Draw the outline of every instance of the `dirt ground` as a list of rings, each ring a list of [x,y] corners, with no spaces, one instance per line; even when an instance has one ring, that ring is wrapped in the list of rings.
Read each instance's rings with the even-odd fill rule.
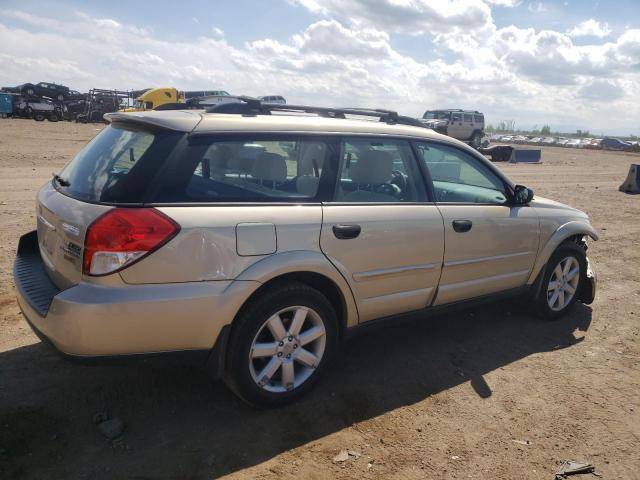
[[[220,383],[211,383],[201,370],[187,365],[142,362],[131,365],[83,366],[64,361],[39,342],[21,316],[13,294],[12,263],[19,236],[35,227],[34,200],[37,189],[103,127],[99,126],[0,119],[0,479],[209,479],[226,475],[230,478],[390,479],[551,479],[560,459],[592,462],[606,479],[640,479],[640,198],[617,191],[631,163],[640,163],[640,155],[545,147],[542,165],[500,165],[513,180],[532,187],[536,193],[586,210],[602,238],[588,250],[599,277],[598,297],[591,307],[577,305],[571,315],[557,323],[538,320],[522,302],[509,302],[375,332],[351,341],[315,391],[297,404],[277,411],[256,411],[240,402]],[[91,420],[94,414],[105,411],[125,421],[125,435],[117,442],[106,441]],[[343,448],[355,452],[344,463],[333,460]]]

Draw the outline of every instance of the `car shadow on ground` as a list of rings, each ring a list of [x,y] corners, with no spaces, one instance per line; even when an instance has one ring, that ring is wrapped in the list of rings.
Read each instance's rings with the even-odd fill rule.
[[[380,329],[349,341],[315,390],[296,404],[276,410],[255,410],[235,398],[220,382],[212,383],[200,369],[172,364],[138,363],[127,366],[83,366],[64,361],[40,343],[0,353],[0,423],[4,424],[0,438],[0,478],[117,478],[158,479],[213,478],[267,461],[276,455],[341,430],[353,424],[419,401],[468,381],[482,399],[493,395],[482,375],[531,355],[570,347],[581,340],[574,335],[575,330],[586,332],[591,324],[591,308],[578,304],[566,318],[551,323],[535,318],[514,303],[499,303],[442,317],[420,319],[394,327]],[[127,428],[121,441],[107,442],[92,423],[92,415],[105,410],[123,419]]]

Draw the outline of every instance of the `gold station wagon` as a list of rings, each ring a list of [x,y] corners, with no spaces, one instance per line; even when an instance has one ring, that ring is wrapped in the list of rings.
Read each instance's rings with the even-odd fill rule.
[[[422,316],[476,300],[526,294],[540,315],[553,319],[564,314],[578,301],[589,304],[595,296],[596,278],[586,257],[586,238],[598,239],[584,212],[535,196],[529,188],[511,183],[491,162],[465,144],[420,126],[419,122],[388,111],[320,108],[288,105],[265,105],[245,98],[242,103],[224,107],[229,113],[189,110],[107,114],[110,123],[67,166],[40,190],[37,196],[37,230],[20,238],[14,272],[20,307],[36,333],[70,358],[105,357],[186,351],[201,354],[207,369],[249,403],[276,406],[296,399],[312,387],[346,336],[375,321],[395,322],[408,315]]]

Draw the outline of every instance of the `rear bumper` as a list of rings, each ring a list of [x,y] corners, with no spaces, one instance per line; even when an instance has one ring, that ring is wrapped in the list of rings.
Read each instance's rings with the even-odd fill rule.
[[[19,305],[28,322],[40,337],[50,341],[56,349],[67,355],[83,357],[121,356],[163,352],[211,350],[226,325],[230,324],[239,308],[260,284],[252,281],[219,281],[164,284],[126,285],[110,287],[83,282],[65,290],[59,290],[51,281],[44,270],[35,231],[21,237],[14,267],[14,277]]]

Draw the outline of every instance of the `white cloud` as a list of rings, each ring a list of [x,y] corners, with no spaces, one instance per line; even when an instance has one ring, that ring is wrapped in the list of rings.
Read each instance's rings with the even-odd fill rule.
[[[603,80],[595,80],[588,83],[581,87],[579,91],[579,96],[588,100],[601,101],[612,101],[620,99],[624,96],[624,90],[615,82]]]
[[[0,84],[6,86],[32,81],[58,81],[75,89],[104,88],[137,89],[152,86],[174,86],[181,89],[224,89],[236,94],[260,95],[270,93],[283,94],[291,103],[389,108],[411,115],[420,115],[426,108],[449,107],[473,108],[485,111],[489,122],[512,118],[520,125],[551,123],[556,129],[564,125],[587,126],[592,129],[619,129],[625,133],[638,128],[632,119],[640,117],[640,104],[634,100],[640,79],[640,29],[629,29],[615,40],[601,44],[576,45],[567,33],[512,26],[498,29],[489,15],[471,29],[464,27],[469,18],[416,39],[441,53],[438,59],[423,63],[394,49],[393,21],[387,29],[376,20],[379,12],[340,21],[337,15],[318,10],[318,20],[287,40],[253,39],[242,45],[232,45],[221,34],[180,41],[170,40],[146,27],[79,13],[62,22],[14,10],[4,16],[28,28],[0,24]],[[386,0],[387,7],[402,3],[408,9],[427,3],[405,0]],[[425,26],[425,19],[413,21],[414,31]],[[327,8],[331,0],[316,8]]]
[[[492,22],[490,7],[483,0],[353,0],[349,1],[339,0],[290,0],[291,3],[298,4],[315,13],[338,19],[357,26],[367,26],[392,32],[418,34],[449,31],[452,27],[463,27],[469,30],[476,30],[488,27]],[[499,3],[514,3],[508,0]]]
[[[593,19],[591,19],[584,21],[566,33],[573,37],[588,36],[592,36],[600,38],[606,37],[610,35],[612,31],[606,22],[601,23]]]
[[[487,3],[492,4],[497,6],[510,7],[514,7],[520,5],[522,2],[522,0],[485,0]]]
[[[527,7],[530,12],[535,13],[541,13],[547,11],[547,9],[543,2],[538,1],[536,2],[530,2]]]

